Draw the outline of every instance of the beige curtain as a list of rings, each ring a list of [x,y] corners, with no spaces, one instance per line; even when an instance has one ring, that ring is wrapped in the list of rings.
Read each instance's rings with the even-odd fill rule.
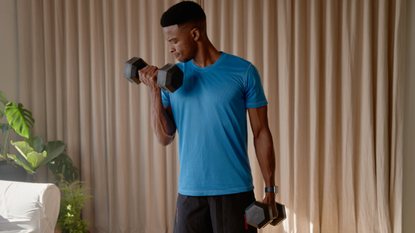
[[[277,166],[276,180],[281,189],[277,199],[287,207],[287,219],[279,227],[268,227],[262,232],[343,232],[401,232],[403,98],[404,68],[405,0],[335,0],[283,1],[279,0],[199,0],[208,17],[208,34],[219,50],[234,54],[253,62],[260,72],[269,103],[269,120],[276,150]],[[51,0],[17,0],[20,97],[22,103],[33,112],[36,121],[33,134],[40,135],[47,140],[61,139],[68,144],[68,152],[81,172],[81,179],[85,180],[95,198],[89,201],[82,216],[91,222],[90,231],[99,233],[144,232],[172,232],[177,191],[178,170],[177,142],[167,147],[159,146],[150,126],[150,101],[146,87],[132,85],[122,77],[124,62],[134,55],[158,66],[174,61],[167,49],[159,23],[161,14],[179,0],[88,0],[69,1]],[[261,199],[263,194],[262,178],[254,153],[251,136],[249,149],[257,199]],[[40,180],[52,180],[44,168],[39,175]]]

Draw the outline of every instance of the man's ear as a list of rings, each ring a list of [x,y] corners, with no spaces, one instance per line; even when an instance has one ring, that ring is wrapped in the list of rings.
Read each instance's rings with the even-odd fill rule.
[[[194,41],[198,41],[200,38],[200,32],[198,28],[193,28],[191,31],[191,35]]]

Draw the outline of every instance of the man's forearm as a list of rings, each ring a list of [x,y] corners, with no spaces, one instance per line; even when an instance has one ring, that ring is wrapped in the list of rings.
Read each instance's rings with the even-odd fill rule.
[[[257,157],[265,183],[265,187],[271,187],[275,186],[275,177],[274,179],[275,171],[275,154],[273,145],[272,136],[267,125],[266,127],[263,127],[254,139],[254,143]],[[274,219],[279,215],[275,202],[275,194],[270,192],[265,192],[265,196],[262,202],[266,204],[271,206]]]
[[[167,113],[162,103],[161,96],[161,88],[150,89],[149,87],[151,102],[151,115],[152,125],[159,142],[160,143],[165,146],[169,144],[174,140],[176,128],[175,123]]]
[[[254,139],[255,150],[261,170],[265,183],[266,187],[270,187],[275,186],[275,155],[272,138],[270,131],[266,128],[267,129],[262,129],[260,133]]]

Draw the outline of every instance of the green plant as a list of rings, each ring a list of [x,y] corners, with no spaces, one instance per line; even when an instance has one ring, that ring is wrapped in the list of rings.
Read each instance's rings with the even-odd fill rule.
[[[68,156],[64,153],[62,153],[53,160],[47,164],[47,165],[49,169],[55,177],[56,181],[60,181],[61,179],[62,178],[68,182],[72,182],[78,179],[78,170],[73,164],[73,162],[69,156]]]
[[[0,145],[0,164],[10,164],[22,166],[36,181],[36,174],[39,168],[46,165],[52,173],[59,184],[59,188],[63,193],[61,204],[60,215],[58,223],[61,227],[64,233],[80,233],[87,232],[86,227],[90,224],[86,221],[80,219],[81,211],[87,199],[93,196],[84,196],[83,182],[77,181],[78,177],[78,169],[74,166],[70,157],[65,154],[66,144],[61,141],[50,141],[44,144],[40,136],[31,137],[30,134],[35,122],[30,111],[23,108],[22,103],[16,104],[8,100],[4,92],[0,89],[0,102],[4,105],[0,105],[0,120],[6,115],[7,123],[0,123],[0,128],[5,137],[4,145]],[[25,138],[25,140],[14,142],[9,139],[9,135],[12,131]],[[10,144],[17,149],[17,153],[13,154],[9,153]]]
[[[71,182],[78,179],[78,170],[75,166],[74,167],[71,158],[64,153],[66,146],[64,142],[58,140],[56,141],[51,141],[44,144],[40,136],[32,137],[29,135],[34,125],[35,120],[33,119],[32,114],[29,110],[23,108],[23,106],[20,102],[17,106],[14,102],[9,102],[4,92],[0,89],[0,102],[3,102],[4,107],[0,105],[0,119],[6,115],[8,124],[0,123],[0,127],[5,135],[5,142],[2,147],[0,143],[0,156],[5,164],[16,164],[23,167],[36,181],[36,174],[39,168],[47,164],[49,169],[51,170],[57,181],[59,181],[61,177],[57,174],[62,174],[65,180]],[[16,142],[9,141],[9,133],[13,129],[16,133],[25,138],[25,140]],[[17,150],[17,154],[9,154],[9,148],[10,144],[14,146]]]
[[[57,174],[62,174],[65,180],[71,182],[78,179],[78,169],[74,167],[71,158],[64,153],[67,144],[59,140],[48,142],[44,145],[40,136],[30,137],[24,141],[16,142],[11,141],[11,144],[16,148],[19,153],[15,155],[11,154],[8,154],[8,157],[12,159],[19,165],[23,167],[29,174],[34,176],[39,168],[47,164],[49,169],[51,170],[57,181],[59,181],[61,176]]]
[[[0,127],[2,132],[5,136],[5,140],[4,145],[0,145],[0,156],[5,164],[10,164],[11,162],[8,156],[4,156],[9,153],[9,147],[10,143],[9,138],[10,131],[13,130],[18,134],[26,138],[29,138],[30,132],[33,127],[35,121],[32,116],[32,113],[28,110],[23,108],[23,106],[20,102],[16,107],[16,104],[8,100],[4,92],[0,89],[0,101],[4,106],[0,105],[0,120],[6,115],[8,123],[0,123]]]
[[[85,189],[83,186],[84,182],[79,181],[71,182],[73,183],[63,180],[61,180],[58,184],[59,189],[64,193],[61,199],[61,204],[59,216],[57,222],[58,226],[62,231],[62,233],[88,233],[87,229],[89,222],[81,218],[81,214],[82,210],[85,206],[86,201],[94,196],[89,195],[85,195]]]

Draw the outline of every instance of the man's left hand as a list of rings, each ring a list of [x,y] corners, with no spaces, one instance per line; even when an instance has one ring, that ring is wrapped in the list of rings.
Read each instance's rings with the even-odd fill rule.
[[[263,203],[268,205],[272,207],[273,217],[275,219],[277,218],[279,213],[278,212],[275,200],[275,195],[274,193],[266,192],[265,195],[266,193],[264,200],[262,201]]]

